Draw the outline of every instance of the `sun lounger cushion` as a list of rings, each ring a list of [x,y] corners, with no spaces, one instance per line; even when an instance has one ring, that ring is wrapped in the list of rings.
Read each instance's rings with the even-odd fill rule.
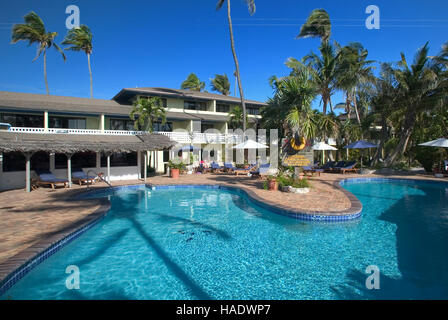
[[[340,161],[336,163],[333,168],[342,168],[346,166],[346,165],[345,161]]]
[[[54,174],[50,173],[44,173],[39,175],[40,180],[46,182],[65,182],[68,180],[63,179],[59,179],[54,176]]]

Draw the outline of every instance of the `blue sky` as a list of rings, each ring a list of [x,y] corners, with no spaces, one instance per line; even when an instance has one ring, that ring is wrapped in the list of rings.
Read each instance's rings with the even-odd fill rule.
[[[92,57],[92,65],[94,81],[94,98],[110,99],[122,88],[151,86],[178,88],[190,72],[195,72],[210,90],[210,78],[217,73],[226,73],[230,79],[234,94],[234,64],[230,49],[226,10],[215,11],[216,0],[168,1],[69,0],[37,0],[31,1],[0,1],[0,49],[1,55],[0,90],[36,93],[45,93],[42,59],[32,62],[36,52],[36,46],[28,47],[26,43],[11,45],[11,28],[14,23],[22,23],[25,14],[34,9],[45,22],[47,30],[58,32],[57,42],[61,42],[67,31],[65,24],[66,17],[65,8],[72,3],[80,7],[81,23],[89,26],[94,34],[94,51]],[[300,27],[314,8],[324,8],[329,12],[333,25],[332,39],[343,45],[355,41],[361,42],[369,51],[370,59],[381,61],[397,61],[403,51],[409,59],[426,41],[430,42],[431,54],[438,53],[442,44],[448,40],[448,0],[423,1],[413,0],[342,0],[336,1],[256,0],[257,9],[255,15],[250,16],[244,0],[232,0],[232,12],[237,52],[240,64],[243,86],[246,98],[264,101],[273,94],[267,79],[272,75],[282,76],[289,73],[284,63],[288,57],[301,58],[312,50],[317,51],[319,39],[295,39]],[[54,49],[48,55],[48,78],[51,94],[85,97],[89,97],[89,82],[86,56],[81,53],[68,52],[66,63]],[[366,7],[372,3],[380,8],[381,30],[369,30],[365,27]],[[338,93],[333,99],[334,105],[342,100],[342,96]]]

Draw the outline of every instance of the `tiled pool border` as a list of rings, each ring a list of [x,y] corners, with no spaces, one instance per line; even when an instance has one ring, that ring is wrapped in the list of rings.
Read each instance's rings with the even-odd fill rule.
[[[205,188],[231,190],[245,194],[249,200],[261,207],[269,210],[275,213],[293,218],[298,220],[311,221],[339,222],[352,220],[360,217],[362,210],[362,204],[355,196],[344,188],[342,186],[346,184],[356,183],[398,181],[396,182],[415,183],[445,184],[448,188],[448,182],[410,178],[395,178],[389,177],[385,178],[377,177],[360,178],[356,177],[354,178],[342,178],[334,181],[334,186],[340,189],[349,199],[351,203],[351,208],[340,212],[336,215],[333,213],[326,213],[314,211],[294,211],[284,208],[279,205],[270,204],[250,190],[243,187],[236,187],[220,185],[194,184],[161,185],[143,184],[119,186],[111,188],[115,190],[137,188],[144,186],[159,189],[192,188]],[[44,247],[48,240],[43,243],[39,243],[23,251],[21,255],[29,254],[37,249],[44,248],[42,250],[6,276],[0,283],[0,297],[4,295],[9,289],[35,267],[65,246],[80,236],[99,222],[105,215],[110,208],[110,201],[103,199],[100,208],[90,215],[91,220],[84,223],[81,222],[81,226],[45,248]],[[108,188],[77,192],[72,198],[77,199],[88,194],[105,192]],[[91,218],[92,214],[96,217]]]
[[[16,256],[11,258],[18,261],[25,260],[20,266],[8,274],[4,279],[0,281],[0,298],[16,283],[24,277],[29,272],[38,265],[65,246],[80,236],[99,222],[106,214],[110,208],[110,203],[108,200],[102,199],[100,203],[100,207],[88,216],[84,218],[89,221],[78,220],[78,226],[74,226],[68,234],[64,234],[60,239],[54,239],[62,234],[57,234],[50,239],[45,239],[21,252],[18,257]],[[27,260],[21,257],[31,256],[33,256]],[[34,254],[37,250],[38,254]]]

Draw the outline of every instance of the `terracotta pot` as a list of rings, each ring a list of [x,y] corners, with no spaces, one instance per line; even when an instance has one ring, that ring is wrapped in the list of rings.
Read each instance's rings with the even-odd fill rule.
[[[170,171],[171,175],[171,177],[175,179],[179,178],[180,171],[181,170],[177,169],[172,168]]]
[[[268,183],[268,189],[271,191],[277,191],[278,189],[278,183],[277,181],[273,179],[274,180],[270,180]]]

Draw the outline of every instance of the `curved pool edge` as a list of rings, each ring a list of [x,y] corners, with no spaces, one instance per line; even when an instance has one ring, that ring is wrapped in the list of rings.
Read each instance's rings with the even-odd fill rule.
[[[304,221],[323,222],[342,222],[360,218],[362,211],[362,204],[354,195],[337,184],[336,187],[344,193],[351,202],[351,207],[342,211],[330,212],[303,210],[294,210],[289,207],[284,206],[280,204],[274,204],[259,196],[253,191],[243,186],[231,186],[219,184],[215,185],[205,184],[163,184],[165,185],[151,184],[146,183],[146,186],[152,188],[159,189],[192,188],[204,188],[228,190],[232,190],[237,192],[242,192],[250,201],[263,208],[273,212],[273,213]]]
[[[335,180],[334,186],[343,192],[351,202],[351,207],[343,211],[327,213],[318,211],[300,210],[292,210],[277,204],[270,203],[251,190],[243,187],[230,186],[218,184],[219,185],[201,184],[174,184],[164,185],[142,184],[128,185],[112,187],[111,189],[115,190],[137,188],[142,186],[159,188],[207,188],[227,190],[231,190],[245,194],[248,200],[265,209],[277,214],[304,221],[329,222],[340,222],[347,221],[359,218],[362,212],[362,204],[354,195],[341,186],[345,181],[363,179],[363,178],[346,178]],[[5,278],[0,281],[0,298],[10,288],[35,267],[98,223],[106,214],[110,209],[111,204],[109,200],[105,198],[101,200],[101,207],[87,217],[87,221],[79,220],[77,226],[71,229],[70,232],[63,235],[57,234],[51,238],[42,241],[21,252],[20,256],[27,257],[32,256],[31,258],[25,259],[22,258],[25,262],[8,274]],[[98,188],[100,189],[86,190],[78,191],[70,197],[73,199],[79,199],[88,194],[108,190],[108,188]],[[15,259],[20,259],[20,257],[12,257]],[[373,179],[382,179],[380,178],[370,178]]]
[[[216,189],[233,190],[244,193],[250,201],[277,214],[288,216],[296,219],[310,221],[324,221],[331,222],[352,220],[361,216],[362,208],[361,202],[350,192],[343,187],[343,185],[353,183],[362,183],[375,181],[384,182],[390,181],[411,183],[417,183],[442,184],[448,187],[448,181],[440,181],[432,179],[406,178],[400,177],[351,177],[347,178],[341,178],[334,181],[333,185],[344,193],[349,199],[352,205],[349,209],[337,213],[340,215],[334,215],[335,212],[326,214],[322,212],[314,211],[293,211],[288,209],[278,208],[278,205],[273,205],[268,203],[257,195],[251,190],[241,187],[222,185],[203,185],[195,184],[191,185],[183,184],[154,185],[150,184],[137,184],[112,187],[113,190],[143,187],[141,186],[160,188],[199,188],[203,187]],[[26,249],[0,265],[0,267],[12,259],[15,261],[21,260],[25,262],[4,277],[0,282],[0,300],[2,300],[4,294],[16,283],[35,267],[101,221],[110,209],[111,203],[107,198],[100,199],[100,207],[83,219],[78,221],[68,232],[58,233],[47,239],[41,241]],[[108,187],[90,190],[83,190],[75,193],[70,198],[75,199],[91,193],[105,191]]]
[[[0,267],[8,267],[11,260],[21,264],[17,267],[13,267],[12,271],[7,274],[0,282],[0,298],[15,284],[20,280],[28,273],[38,265],[68,244],[80,236],[95,225],[102,220],[110,209],[111,205],[110,201],[106,199],[99,199],[100,203],[100,207],[87,216],[82,219],[77,221],[69,230],[56,233],[49,238],[42,240],[9,259],[4,263],[0,264]]]
[[[375,181],[378,182],[386,182],[390,181],[399,182],[404,182],[410,184],[421,183],[436,184],[440,184],[448,186],[448,181],[444,180],[439,180],[423,178],[414,177],[410,178],[400,177],[351,177],[349,178],[342,178],[338,180],[338,184],[342,186],[347,183],[362,183]]]

